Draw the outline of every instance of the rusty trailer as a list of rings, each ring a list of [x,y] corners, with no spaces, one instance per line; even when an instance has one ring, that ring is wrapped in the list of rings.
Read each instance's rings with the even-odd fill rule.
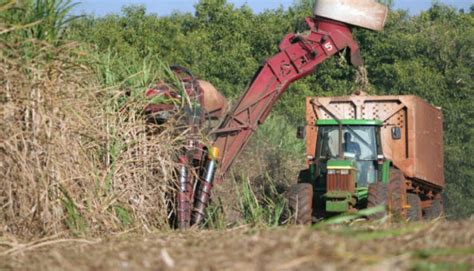
[[[439,192],[445,187],[443,149],[443,117],[441,109],[433,106],[420,98],[415,96],[368,96],[364,94],[340,97],[308,97],[306,114],[308,123],[307,130],[307,144],[309,156],[314,156],[314,150],[318,127],[313,124],[318,120],[325,119],[331,119],[333,115],[340,119],[352,119],[379,120],[383,122],[381,133],[382,148],[384,156],[392,161],[393,165],[402,171],[406,178],[428,187]]]

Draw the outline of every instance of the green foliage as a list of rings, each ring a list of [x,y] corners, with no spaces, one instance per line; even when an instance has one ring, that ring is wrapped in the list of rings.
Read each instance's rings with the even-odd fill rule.
[[[78,16],[71,16],[70,13],[73,8],[80,3],[75,3],[71,0],[25,0],[27,1],[22,1],[15,5],[9,5],[8,2],[5,6],[11,7],[0,15],[11,28],[10,30],[21,30],[23,37],[44,40],[52,44],[57,44],[62,40],[65,28],[71,22],[80,17]],[[6,1],[9,2],[16,2],[14,1]]]
[[[285,200],[284,196],[276,191],[276,186],[272,184],[272,180],[267,176],[266,182],[270,184],[266,187],[270,189],[263,195],[258,196],[254,193],[253,188],[248,178],[245,177],[246,181],[241,182],[241,187],[237,190],[239,202],[239,210],[242,214],[243,220],[246,224],[275,226],[279,225],[280,221],[285,210]]]
[[[361,210],[355,213],[351,213],[343,214],[330,218],[319,223],[314,225],[316,228],[323,227],[327,225],[331,225],[348,223],[357,219],[368,217],[372,215],[376,214],[385,210],[385,206],[376,206],[378,207],[374,207]]]
[[[285,116],[278,115],[274,115],[269,117],[263,125],[259,127],[254,139],[250,143],[246,155],[255,157],[259,159],[258,163],[263,171],[272,179],[277,181],[280,185],[287,185],[296,179],[297,174],[304,166],[305,141],[296,137],[296,127],[289,122]]]
[[[446,258],[456,256],[463,256],[467,257],[470,255],[474,254],[474,248],[436,248],[434,249],[426,249],[420,250],[413,252],[413,256],[416,260],[412,267],[412,270],[467,270],[471,270],[472,266],[467,263],[463,262],[447,262]],[[440,260],[441,256],[445,258],[444,261]]]
[[[224,213],[223,206],[222,202],[218,201],[212,201],[206,209],[206,219],[204,223],[204,227],[215,230],[220,229],[218,230],[226,229],[227,227],[226,219]]]
[[[132,224],[132,219],[126,209],[120,206],[117,206],[113,207],[117,218],[118,218],[123,226],[126,227]]]
[[[168,17],[159,17],[146,14],[144,7],[140,6],[132,6],[124,8],[122,16],[112,15],[100,18],[87,17],[75,22],[73,27],[69,30],[69,38],[86,41],[96,46],[98,51],[102,53],[112,54],[116,58],[122,58],[126,55],[127,64],[138,63],[144,58],[150,56],[156,56],[170,63],[189,67],[196,75],[212,82],[228,96],[237,97],[245,87],[262,62],[276,51],[281,37],[295,28],[297,18],[301,21],[302,16],[295,12],[286,13],[282,10],[268,11],[257,16],[247,7],[236,8],[225,1],[202,1],[195,5],[196,11],[195,15],[178,13]]]
[[[68,193],[64,188],[60,187],[63,197],[61,197],[61,202],[62,202],[65,214],[65,218],[64,221],[66,225],[74,234],[79,235],[85,232],[88,226],[86,221],[78,209],[76,205]]]
[[[407,223],[400,227],[385,229],[380,229],[375,231],[368,229],[359,229],[351,227],[344,227],[339,230],[334,231],[338,234],[345,237],[353,237],[358,240],[366,242],[376,240],[398,237],[409,234],[413,234],[425,231],[428,231],[431,226],[432,228],[434,223],[438,223],[438,221],[427,223]],[[313,226],[316,228],[322,228],[327,227],[327,223],[322,222]],[[383,220],[379,221],[375,221],[374,226],[378,224],[384,224]]]
[[[378,0],[378,2],[386,5],[390,7],[391,6],[394,4],[394,0]]]

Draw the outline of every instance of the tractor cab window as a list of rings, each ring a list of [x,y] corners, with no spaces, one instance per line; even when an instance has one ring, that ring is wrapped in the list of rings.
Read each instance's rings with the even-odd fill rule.
[[[353,159],[357,161],[358,175],[358,186],[365,186],[376,181],[376,167],[374,162],[377,160],[377,151],[376,130],[376,126],[343,126],[342,132],[343,136],[342,141],[342,147],[345,159]],[[330,159],[334,159],[338,158],[339,148],[338,142],[339,138],[339,130],[338,126],[320,126],[319,129],[317,150],[317,154],[320,161],[324,163]]]

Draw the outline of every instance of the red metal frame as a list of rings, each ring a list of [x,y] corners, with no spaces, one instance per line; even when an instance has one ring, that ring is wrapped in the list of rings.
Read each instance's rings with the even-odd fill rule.
[[[210,199],[215,175],[217,179],[217,183],[221,182],[232,164],[242,151],[256,130],[266,119],[275,103],[291,83],[314,72],[317,65],[347,48],[352,64],[356,66],[362,65],[358,44],[354,40],[350,28],[342,23],[317,17],[305,19],[311,31],[304,34],[288,34],[279,45],[280,52],[268,60],[257,73],[250,86],[233,109],[225,118],[219,127],[214,132],[215,140],[211,150],[219,150],[221,154],[220,158],[210,159],[202,171],[206,176],[201,176],[197,189],[193,195],[194,207],[192,211],[191,225],[199,225],[204,219],[207,206]],[[180,198],[184,200],[178,208],[179,228],[186,228],[189,223],[189,211],[187,207],[184,193]],[[219,159],[216,173],[216,159]]]
[[[177,222],[179,228],[184,229],[194,224],[200,224],[205,217],[205,210],[210,199],[215,175],[218,183],[222,181],[232,164],[247,144],[259,125],[263,124],[275,103],[291,83],[314,72],[318,64],[348,48],[351,63],[355,66],[362,65],[358,44],[353,38],[351,30],[346,24],[328,19],[317,17],[305,19],[310,31],[303,34],[288,34],[279,45],[280,52],[269,59],[260,69],[255,76],[250,86],[233,109],[214,132],[215,138],[212,148],[212,154],[205,164],[203,159],[205,152],[197,139],[201,122],[203,115],[197,116],[198,112],[197,108],[189,108],[188,124],[191,129],[188,139],[188,143],[180,157],[179,186],[177,197]],[[189,96],[200,104],[204,104],[202,90],[198,90],[195,79],[189,71],[181,67],[175,67],[173,71],[178,75],[183,83],[188,83],[186,90],[191,92]],[[165,105],[152,105],[146,109],[152,113],[168,109]],[[159,89],[147,92],[148,97],[159,94]],[[200,173],[205,174],[199,177],[199,183],[195,179],[193,173]],[[217,157],[220,150],[221,156]]]
[[[310,28],[310,32],[303,34],[288,34],[279,45],[280,52],[268,60],[257,73],[250,86],[233,109],[226,117],[218,129],[214,132],[216,136],[214,144],[222,153],[217,175],[217,181],[221,182],[232,164],[242,151],[256,130],[266,119],[275,103],[291,83],[314,72],[317,65],[348,47],[351,63],[356,66],[362,65],[362,60],[359,54],[359,48],[357,43],[353,38],[350,28],[345,24],[323,18],[307,18],[306,22]]]

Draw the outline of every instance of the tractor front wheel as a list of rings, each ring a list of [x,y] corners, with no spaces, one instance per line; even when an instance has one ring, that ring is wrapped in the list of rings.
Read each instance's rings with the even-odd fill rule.
[[[305,183],[300,183],[293,185],[290,189],[288,193],[288,197],[290,210],[297,225],[298,224],[312,224],[312,214],[313,208],[312,204],[313,200],[313,188],[311,184]]]
[[[388,185],[380,182],[376,182],[378,183],[371,184],[369,185],[368,190],[368,199],[367,206],[368,208],[372,208],[380,206],[384,206],[385,208],[383,211],[375,213],[371,215],[369,215],[368,219],[373,220],[379,219],[383,218],[386,214],[386,210],[388,202],[387,203],[388,195]]]

